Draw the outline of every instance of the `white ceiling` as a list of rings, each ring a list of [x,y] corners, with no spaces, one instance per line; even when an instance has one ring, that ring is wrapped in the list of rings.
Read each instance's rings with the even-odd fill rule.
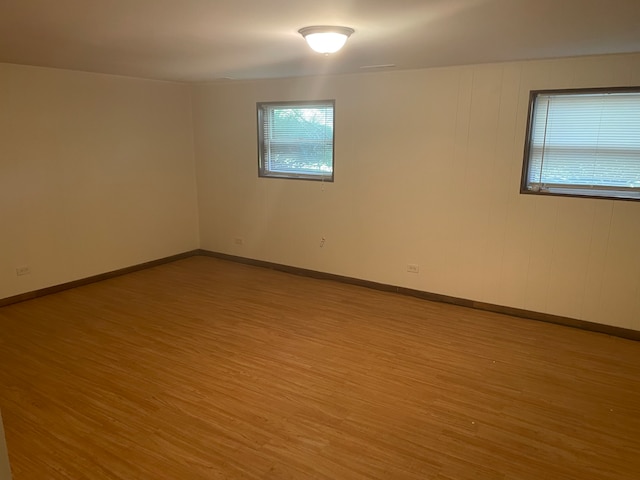
[[[640,0],[231,0],[0,0],[0,62],[34,65],[178,81],[211,81],[224,78],[247,79],[371,71],[368,65],[395,64],[395,70],[528,59],[630,52],[640,52]],[[342,25],[354,28],[355,32],[341,52],[328,57],[312,52],[297,32],[301,27],[321,24]]]

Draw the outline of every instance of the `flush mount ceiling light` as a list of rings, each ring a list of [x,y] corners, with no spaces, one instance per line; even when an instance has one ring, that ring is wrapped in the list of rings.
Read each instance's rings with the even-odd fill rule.
[[[335,53],[342,48],[351,34],[354,33],[354,29],[348,27],[334,26],[311,26],[302,28],[298,31],[305,39],[309,45],[314,51],[325,54]]]

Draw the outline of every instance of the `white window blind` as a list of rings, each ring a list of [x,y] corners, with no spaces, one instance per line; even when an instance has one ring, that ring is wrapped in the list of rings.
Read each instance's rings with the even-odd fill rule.
[[[525,187],[527,191],[577,195],[628,198],[640,198],[640,89],[636,91],[614,91],[555,93],[538,93],[532,96],[532,109],[528,146],[528,150],[525,156]]]
[[[258,103],[259,154],[259,172],[261,176],[323,180],[333,181],[333,175],[334,101],[320,101],[318,102]]]

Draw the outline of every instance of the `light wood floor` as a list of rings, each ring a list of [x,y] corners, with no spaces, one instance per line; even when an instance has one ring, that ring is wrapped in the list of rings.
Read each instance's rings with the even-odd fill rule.
[[[193,257],[151,269],[0,309],[0,398],[14,480],[65,479],[332,479],[545,480],[640,479],[640,343],[618,338],[288,274],[202,257]]]

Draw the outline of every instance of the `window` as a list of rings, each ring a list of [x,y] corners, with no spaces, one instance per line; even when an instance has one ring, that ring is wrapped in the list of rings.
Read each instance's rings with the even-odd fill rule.
[[[640,200],[640,87],[631,88],[549,91],[531,91],[521,188],[521,192],[576,196],[603,197]]]
[[[264,177],[291,178],[299,179],[333,181],[334,100],[311,102],[257,103],[258,120],[259,176]]]

